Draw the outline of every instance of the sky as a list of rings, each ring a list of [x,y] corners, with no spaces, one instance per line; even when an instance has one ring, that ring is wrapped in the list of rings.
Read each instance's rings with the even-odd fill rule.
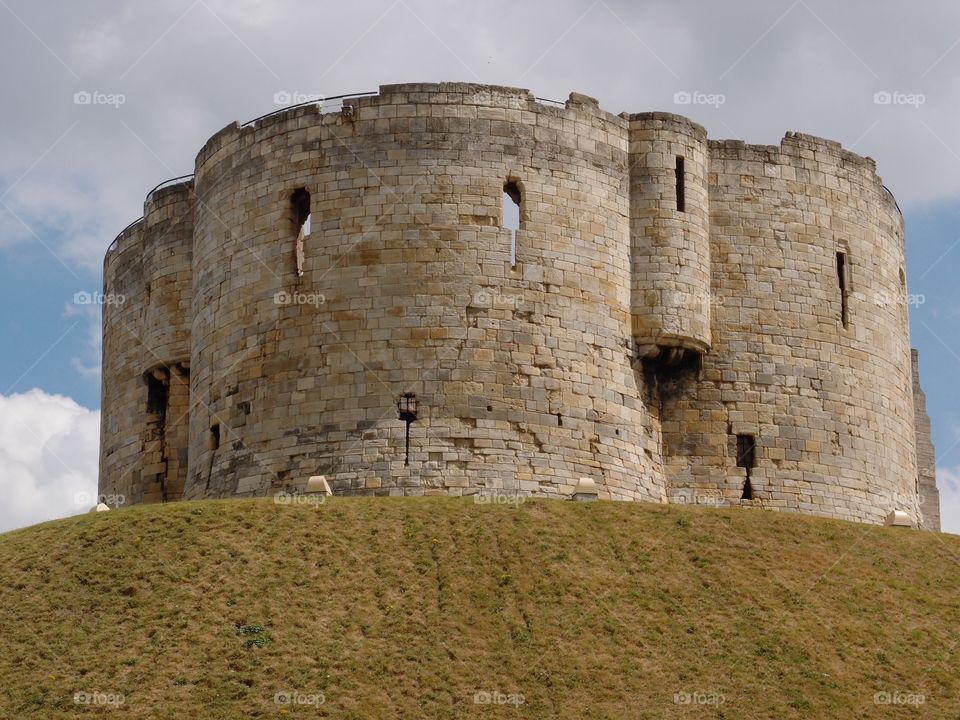
[[[564,100],[572,90],[595,96],[609,112],[672,111],[703,123],[712,138],[776,145],[787,130],[837,139],[848,149],[873,158],[906,217],[912,344],[920,350],[921,375],[933,424],[944,529],[960,534],[960,282],[960,126],[960,3],[944,0],[751,0],[576,0],[441,2],[434,0],[363,0],[347,3],[246,0],[84,0],[0,0],[0,95],[3,109],[0,155],[0,314],[5,339],[0,368],[0,531],[85,511],[95,496],[99,421],[100,306],[89,299],[100,290],[103,253],[120,230],[142,214],[144,194],[164,179],[192,172],[195,155],[210,135],[235,120],[246,121],[296,99],[376,90],[379,85],[402,82],[468,81],[525,87],[542,97]]]

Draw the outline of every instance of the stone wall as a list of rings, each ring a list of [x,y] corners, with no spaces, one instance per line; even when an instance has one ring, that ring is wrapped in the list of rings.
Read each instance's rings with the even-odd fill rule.
[[[207,401],[192,415],[188,496],[257,494],[301,487],[311,474],[326,474],[336,492],[397,494],[454,493],[485,488],[563,496],[583,474],[598,478],[611,498],[663,501],[665,488],[655,468],[656,439],[631,362],[626,123],[582,96],[561,108],[540,104],[525,90],[453,84],[390,86],[375,97],[355,100],[352,112],[320,115],[314,106],[280,114],[250,127],[230,126],[211,140],[198,158],[194,267],[193,390]],[[305,239],[303,276],[297,276],[291,197],[301,187],[312,194],[311,234]],[[501,227],[503,186],[515,181],[522,193],[516,267],[511,265],[510,232]],[[405,425],[398,417],[397,398],[414,392],[420,405],[406,465]],[[220,425],[221,445],[212,448],[208,440],[211,426]]]
[[[914,410],[905,300],[902,220],[869,161],[818,138],[789,134],[778,148],[709,141],[702,127],[666,112],[613,116],[576,93],[562,107],[538,101],[527,90],[462,83],[382,86],[378,95],[348,99],[342,111],[322,113],[316,105],[288,109],[244,126],[232,124],[212,137],[197,157],[195,179],[151,194],[144,221],[123,232],[105,260],[105,288],[129,299],[104,313],[104,381],[101,492],[124,492],[134,501],[264,494],[302,489],[309,475],[325,474],[336,493],[401,495],[518,492],[563,498],[581,475],[594,478],[607,499],[748,504],[879,523],[894,506],[919,518]],[[502,214],[506,182],[521,192],[515,262]],[[747,469],[737,465],[737,434],[756,441],[751,498],[742,499]],[[396,402],[406,393],[418,402],[408,453]],[[171,387],[162,416],[148,405],[164,376]],[[839,286],[837,252],[845,253],[844,293]],[[310,211],[309,235],[300,229],[305,209]]]
[[[122,233],[108,251],[104,266],[105,290],[103,350],[102,431],[100,464],[101,494],[122,495],[128,503],[173,500],[182,497],[188,466],[189,390],[189,369],[192,305],[193,184],[191,180],[157,189],[146,198],[143,218]]]
[[[751,505],[878,522],[895,506],[917,518],[917,500],[913,481],[915,462],[908,328],[902,272],[904,266],[902,221],[894,203],[876,175],[872,161],[842,150],[838,144],[809,136],[788,133],[779,147],[755,146],[729,141],[710,143],[711,251],[714,317],[713,345],[699,373],[666,400],[662,413],[665,463],[671,495],[739,502],[743,496],[747,470],[736,465],[736,435],[749,435],[756,443],[756,466],[750,469]],[[838,277],[837,253],[844,253],[846,301]]]
[[[640,357],[657,357],[666,351],[687,350],[702,353],[711,346],[711,308],[710,215],[707,184],[708,166],[706,129],[682,117],[665,113],[644,113],[624,116],[629,123],[630,161],[630,200],[632,271],[632,328]]]
[[[142,218],[131,225],[118,236],[107,252],[104,263],[104,296],[116,302],[104,302],[103,309],[101,416],[101,434],[99,472],[99,494],[121,496],[129,503],[143,502],[145,491],[142,477],[145,458],[144,434],[147,429],[146,388],[141,374],[144,286],[142,259],[144,222]]]
[[[918,473],[917,482],[917,490],[919,497],[922,528],[936,531],[940,531],[940,499],[935,477],[936,463],[934,447],[932,441],[930,420],[927,413],[925,395],[920,385],[918,352],[913,349],[911,359],[916,440],[917,464]]]

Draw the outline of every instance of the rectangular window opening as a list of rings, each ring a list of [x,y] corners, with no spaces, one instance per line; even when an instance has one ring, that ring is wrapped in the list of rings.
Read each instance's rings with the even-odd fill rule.
[[[676,194],[676,207],[679,212],[685,212],[685,177],[684,158],[681,156],[677,156],[675,170]]]
[[[747,434],[736,434],[736,466],[746,469],[746,478],[742,490],[741,499],[749,500],[753,500],[753,491],[751,481],[751,469],[755,467],[756,463],[756,440],[755,436]]]
[[[521,213],[522,193],[517,181],[509,180],[504,183],[502,201],[502,227],[511,230],[511,267],[515,268],[517,264],[517,249],[516,245],[517,233],[521,226]]]
[[[147,409],[148,413],[164,415],[166,412],[169,400],[169,373],[164,369],[159,369],[145,375],[145,380],[147,384]]]
[[[220,445],[220,424],[215,424],[210,427],[210,433],[208,441],[208,448],[214,451],[218,449]]]
[[[738,434],[736,437],[737,467],[749,469],[755,467],[756,455],[756,440],[753,435],[743,434]]]
[[[307,188],[300,188],[291,195],[291,204],[293,212],[293,219],[296,230],[295,254],[295,261],[297,276],[302,277],[304,273],[305,241],[310,235],[312,227],[311,216],[311,196]]]
[[[849,320],[848,295],[849,294],[848,271],[846,253],[837,251],[836,256],[837,277],[841,300],[841,320],[843,328],[847,328]]]

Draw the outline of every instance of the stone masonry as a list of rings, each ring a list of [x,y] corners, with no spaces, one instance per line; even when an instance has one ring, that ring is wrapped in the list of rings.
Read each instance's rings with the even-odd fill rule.
[[[871,161],[820,138],[789,132],[777,147],[709,140],[703,127],[669,113],[609,114],[590,97],[573,93],[564,105],[537,100],[526,89],[443,83],[382,86],[378,94],[349,98],[334,112],[310,103],[222,129],[199,151],[194,176],[152,191],[142,217],[119,234],[104,258],[105,292],[125,299],[105,306],[100,492],[139,502],[297,492],[312,475],[325,475],[336,494],[404,495],[509,493],[568,498],[582,476],[592,478],[605,499],[752,506],[878,523],[896,509],[924,528],[940,527],[930,429],[909,340],[902,216]],[[504,203],[519,201],[519,229],[506,228]],[[408,429],[397,408],[405,393],[417,409]]]

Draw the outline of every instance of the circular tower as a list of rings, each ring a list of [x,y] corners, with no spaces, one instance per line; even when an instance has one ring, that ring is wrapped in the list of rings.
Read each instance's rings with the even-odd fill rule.
[[[192,312],[193,184],[192,179],[160,186],[149,194],[145,203],[143,254],[143,314],[142,345],[140,369],[145,387],[144,470],[142,479],[146,486],[147,500],[174,500],[182,498],[187,472],[187,450],[190,412],[189,371]]]
[[[142,266],[144,219],[140,218],[122,231],[109,247],[104,260],[104,302],[102,307],[103,341],[102,345],[101,432],[99,467],[99,495],[122,497],[125,502],[143,502],[145,493],[141,481],[143,453],[143,410],[145,399],[141,369],[140,335],[142,330],[144,281]]]
[[[120,504],[180,499],[186,478],[189,417],[189,367],[192,315],[193,186],[190,180],[158,187],[148,195],[144,205],[144,216],[124,230],[109,248],[104,263],[102,424],[101,465],[101,494],[116,496]]]
[[[662,401],[664,465],[670,497],[679,501],[737,503],[879,523],[892,509],[907,511],[915,522],[918,517],[911,359],[904,277],[903,221],[896,204],[876,174],[873,161],[842,149],[836,142],[790,132],[779,146],[746,145],[738,141],[710,141],[711,254],[714,302],[714,342],[697,375]]]
[[[703,353],[711,346],[711,274],[709,231],[709,206],[707,186],[708,162],[706,131],[703,127],[681,116],[659,112],[623,115],[629,125],[630,173],[630,236],[632,259],[632,331],[640,357],[675,363],[688,351]]]
[[[630,260],[626,122],[597,108],[596,100],[575,94],[562,108],[539,102],[526,90],[465,84],[383,86],[377,96],[346,100],[342,111],[323,114],[314,106],[285,111],[244,127],[230,126],[211,139],[197,158],[191,378],[196,410],[191,417],[189,497],[261,494],[302,487],[310,475],[325,474],[337,493],[410,494],[495,491],[567,496],[582,475],[595,478],[604,497],[661,501],[666,493],[654,459],[657,444],[630,359]],[[507,229],[503,214],[505,192],[519,207],[519,229]],[[405,395],[414,413],[397,406]]]

